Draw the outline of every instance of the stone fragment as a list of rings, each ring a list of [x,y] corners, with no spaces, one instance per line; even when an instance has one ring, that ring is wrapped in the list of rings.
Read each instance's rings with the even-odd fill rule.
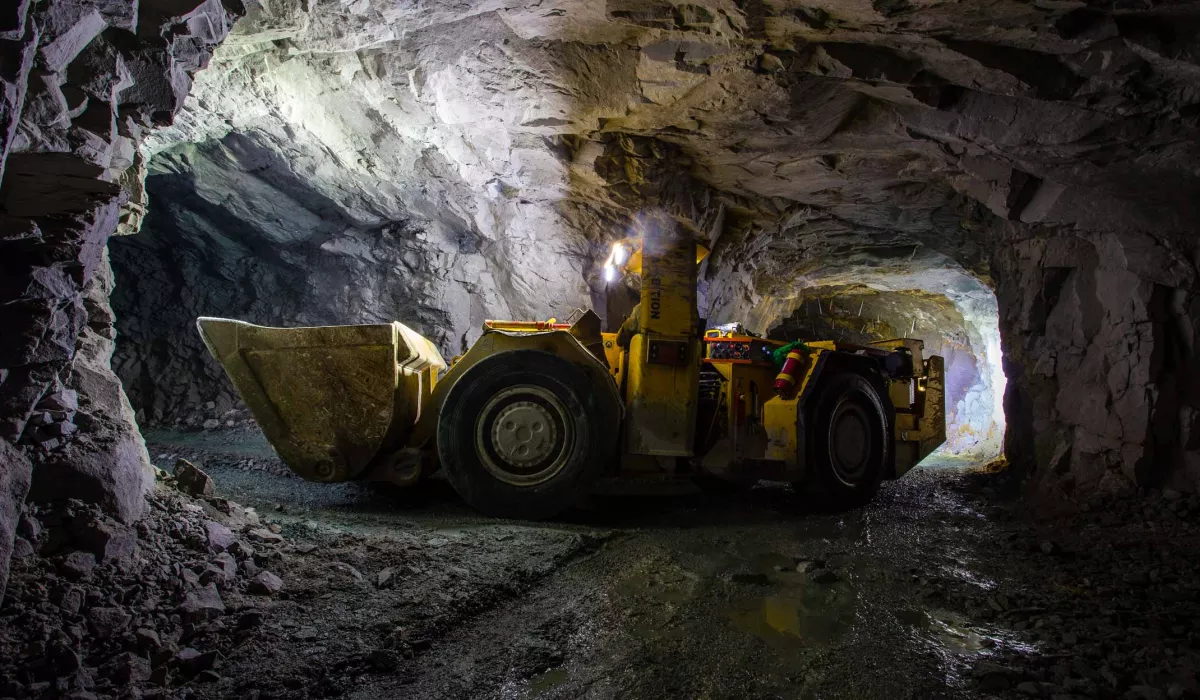
[[[69,616],[77,615],[81,610],[84,600],[84,591],[76,587],[71,587],[63,593],[59,606],[63,613]]]
[[[279,534],[265,528],[257,528],[250,530],[247,534],[252,540],[263,543],[279,543],[283,542],[283,537]]]
[[[177,652],[172,660],[174,665],[187,675],[191,676],[210,669],[214,666],[217,658],[217,651],[202,652],[190,647],[185,647]]]
[[[389,586],[394,576],[395,572],[394,568],[388,567],[377,573],[375,582],[377,587],[381,589]]]
[[[100,563],[131,557],[136,547],[137,535],[133,528],[111,520],[102,518],[87,517],[75,520],[70,531],[75,542],[92,552]]]
[[[56,392],[48,394],[41,399],[38,404],[38,408],[49,411],[75,412],[78,408],[78,394],[75,390],[63,388]]]
[[[161,645],[161,640],[156,630],[147,628],[138,628],[135,633],[135,638],[139,646],[144,649],[151,650],[157,650]]]
[[[76,551],[67,554],[59,564],[59,569],[66,577],[76,580],[80,579],[90,574],[97,564],[95,556],[89,552],[84,552]]]
[[[214,521],[204,521],[204,527],[209,549],[215,552],[224,552],[233,544],[236,538],[233,532],[227,527]]]
[[[238,568],[237,563],[233,555],[228,552],[221,552],[210,561],[216,568],[220,570],[222,577],[225,581],[231,581],[236,577]]]
[[[43,529],[40,521],[30,513],[24,513],[21,517],[18,523],[18,532],[22,537],[35,542],[40,539]]]
[[[187,619],[195,621],[215,618],[225,612],[225,607],[215,584],[210,583],[187,593],[179,609],[181,614]]]
[[[773,73],[784,69],[784,65],[781,59],[777,56],[773,54],[765,54],[760,57],[759,63],[759,67],[762,72]]]
[[[209,419],[203,422],[203,429],[210,431],[217,429],[220,425],[220,421],[213,419]]]
[[[269,571],[262,571],[253,578],[250,583],[248,589],[251,593],[263,595],[273,595],[279,592],[283,587],[283,582],[279,577]]]
[[[20,559],[32,556],[35,552],[34,546],[27,540],[21,537],[16,537],[13,543],[11,555],[12,559]]]
[[[245,559],[255,556],[255,550],[250,546],[240,540],[236,540],[228,549],[229,553],[238,559]]]
[[[118,686],[138,685],[149,679],[151,671],[149,660],[128,651],[117,655],[104,664],[100,670],[103,675]]]
[[[87,616],[90,628],[96,636],[102,639],[107,639],[121,632],[130,624],[132,617],[125,609],[112,607],[97,607],[89,610]]]
[[[181,491],[192,496],[212,496],[215,489],[213,480],[203,471],[187,460],[181,459],[175,464],[174,476]]]

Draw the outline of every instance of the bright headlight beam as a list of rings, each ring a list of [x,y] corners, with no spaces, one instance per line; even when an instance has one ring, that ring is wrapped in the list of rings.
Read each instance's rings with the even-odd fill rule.
[[[606,282],[613,282],[616,278],[616,266],[606,264],[603,269],[604,278]]]
[[[614,265],[619,266],[625,263],[627,259],[628,252],[624,246],[619,243],[614,243],[612,250],[611,258]]]

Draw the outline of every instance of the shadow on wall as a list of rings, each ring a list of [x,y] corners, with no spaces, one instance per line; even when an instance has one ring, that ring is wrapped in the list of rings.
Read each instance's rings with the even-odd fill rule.
[[[385,322],[400,318],[444,347],[453,344],[449,333],[456,325],[447,312],[424,303],[429,277],[441,273],[436,263],[451,254],[467,253],[461,236],[403,220],[359,230],[335,205],[294,175],[274,151],[259,144],[252,135],[230,134],[219,141],[185,145],[154,158],[146,185],[152,203],[140,235],[113,238],[109,245],[118,283],[112,297],[120,340],[113,363],[142,422],[197,424],[226,415],[238,401],[220,366],[206,352],[194,324],[199,315],[227,316],[267,325],[321,325]]]

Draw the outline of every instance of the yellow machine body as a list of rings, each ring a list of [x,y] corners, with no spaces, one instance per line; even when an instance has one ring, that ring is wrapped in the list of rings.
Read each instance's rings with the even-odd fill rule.
[[[661,231],[630,250],[622,269],[641,275],[640,302],[619,333],[601,333],[601,319],[590,310],[570,325],[553,321],[486,321],[481,338],[448,366],[432,343],[401,323],[311,328],[268,328],[225,319],[199,318],[199,331],[284,462],[302,477],[319,481],[380,478],[410,484],[431,470],[437,452],[443,409],[451,392],[482,362],[514,351],[535,350],[563,359],[584,372],[590,392],[604,407],[603,414],[620,417],[613,464],[604,464],[603,474],[665,474],[705,472],[730,479],[763,478],[803,482],[808,477],[810,407],[827,374],[858,373],[869,381],[886,408],[893,441],[888,445],[885,478],[897,478],[945,442],[944,365],[941,357],[924,358],[922,341],[902,338],[861,347],[832,341],[809,342],[792,379],[775,388],[780,371],[771,354],[784,343],[730,331],[701,331],[696,299],[697,263],[708,251],[685,235]],[[505,411],[539,429],[535,405],[526,402]]]
[[[692,455],[701,354],[696,307],[696,286],[695,243],[685,239],[674,239],[665,235],[647,241],[642,249],[640,264],[642,279],[638,332],[632,336],[625,361],[626,453],[658,457],[687,457]]]

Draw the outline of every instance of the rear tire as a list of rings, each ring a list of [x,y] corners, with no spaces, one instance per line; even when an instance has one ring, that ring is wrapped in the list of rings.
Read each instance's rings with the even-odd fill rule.
[[[876,390],[865,378],[857,374],[843,373],[831,377],[819,394],[810,426],[810,474],[826,500],[837,508],[851,508],[865,504],[875,495],[886,471],[891,442],[888,416]],[[796,483],[796,489],[803,492],[808,484]]]
[[[582,500],[610,457],[616,441],[618,419],[599,397],[586,371],[555,355],[535,350],[516,350],[486,358],[467,371],[451,389],[440,411],[437,442],[438,452],[448,480],[467,503],[486,514],[505,518],[540,519],[554,516]]]

